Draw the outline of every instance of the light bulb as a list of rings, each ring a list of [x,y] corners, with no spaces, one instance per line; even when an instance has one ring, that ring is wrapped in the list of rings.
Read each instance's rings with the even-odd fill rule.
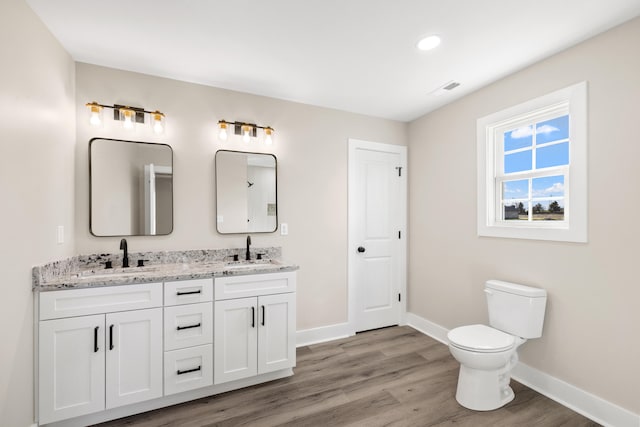
[[[228,125],[224,120],[222,120],[218,122],[219,131],[218,136],[218,137],[221,141],[225,141],[228,139],[228,135],[227,131]]]
[[[273,129],[269,127],[266,127],[264,130],[265,136],[264,143],[267,145],[272,145],[273,143]]]
[[[242,131],[243,129],[243,136],[242,138],[245,143],[249,143],[250,142],[251,132],[252,128],[249,126],[243,126]]]
[[[120,113],[123,117],[124,121],[123,126],[126,129],[133,129],[134,125],[134,121],[133,123],[135,113],[133,110],[129,109],[120,109]]]
[[[92,108],[90,119],[90,124],[94,126],[100,126],[101,123],[100,114],[98,111],[93,111],[93,109]]]
[[[98,127],[102,125],[102,117],[103,107],[95,101],[85,105],[90,108],[89,109],[90,114],[89,119],[90,124],[95,127]]]
[[[436,35],[431,35],[420,40],[417,44],[417,48],[420,50],[426,51],[431,50],[440,45],[441,41],[440,37]]]
[[[156,111],[152,113],[151,114],[153,125],[153,129],[156,134],[162,134],[164,131],[164,121],[165,117],[164,114],[163,114],[158,111]]]

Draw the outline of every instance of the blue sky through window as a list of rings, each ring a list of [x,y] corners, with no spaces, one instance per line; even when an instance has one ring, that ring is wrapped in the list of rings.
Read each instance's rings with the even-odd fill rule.
[[[541,122],[534,125],[525,126],[505,132],[504,137],[504,174],[533,170],[533,139],[535,131],[536,147],[536,169],[565,165],[569,165],[569,116],[566,115]],[[565,141],[550,145],[540,147],[540,145],[566,140]],[[508,152],[520,149],[524,150],[512,153]]]

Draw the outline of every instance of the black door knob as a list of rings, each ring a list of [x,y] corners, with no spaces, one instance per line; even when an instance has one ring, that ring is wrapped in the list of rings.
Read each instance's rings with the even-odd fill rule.
[[[357,248],[357,250],[359,253],[363,253],[365,252],[365,248],[361,246]]]

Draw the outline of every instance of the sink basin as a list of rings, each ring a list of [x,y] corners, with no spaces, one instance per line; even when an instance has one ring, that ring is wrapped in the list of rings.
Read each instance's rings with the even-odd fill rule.
[[[111,269],[89,270],[81,271],[72,275],[73,278],[80,279],[100,279],[122,277],[128,277],[158,270],[158,266],[147,266],[145,267],[115,268]]]
[[[282,264],[275,260],[262,260],[260,261],[251,262],[236,264],[228,264],[224,266],[224,271],[245,271],[257,269],[273,268],[278,267]]]

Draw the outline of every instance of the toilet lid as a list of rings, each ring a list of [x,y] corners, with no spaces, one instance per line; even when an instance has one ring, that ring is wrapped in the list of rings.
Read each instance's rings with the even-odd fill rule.
[[[448,333],[448,338],[451,344],[457,347],[477,352],[497,352],[509,349],[515,344],[515,337],[511,335],[490,327],[479,324],[477,325],[472,325],[455,328]]]

